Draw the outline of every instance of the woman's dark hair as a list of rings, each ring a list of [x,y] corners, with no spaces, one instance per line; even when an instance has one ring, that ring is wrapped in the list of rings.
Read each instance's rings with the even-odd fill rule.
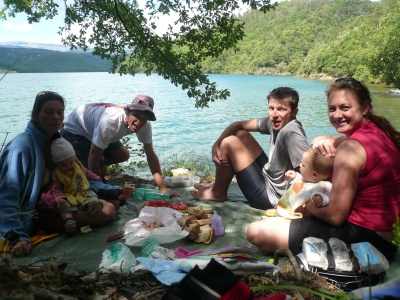
[[[400,132],[397,131],[385,117],[375,114],[372,110],[372,100],[369,89],[363,84],[359,81],[353,78],[349,77],[342,77],[344,78],[339,78],[333,83],[329,86],[325,92],[327,97],[334,91],[346,89],[352,93],[363,108],[367,108],[369,105],[370,109],[364,118],[371,120],[375,124],[389,136],[400,149]]]
[[[49,91],[42,91],[37,94],[35,100],[31,115],[31,120],[34,121],[35,116],[39,113],[43,106],[47,101],[51,101],[56,100],[61,102],[64,107],[65,107],[65,100],[62,96],[55,92]]]
[[[294,110],[298,108],[299,96],[298,92],[292,88],[288,87],[279,87],[274,89],[269,93],[267,97],[268,101],[269,102],[271,98],[282,101],[288,101],[290,104],[291,109]]]

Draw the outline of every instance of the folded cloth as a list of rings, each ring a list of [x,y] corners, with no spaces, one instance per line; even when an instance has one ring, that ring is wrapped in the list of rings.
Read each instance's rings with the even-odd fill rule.
[[[150,271],[159,281],[165,285],[169,285],[180,282],[186,275],[187,273],[179,269],[174,265],[173,261],[169,260],[158,259],[145,257],[137,257],[136,259],[142,264],[136,266],[131,269],[131,273],[133,273],[137,270],[140,270],[144,265],[144,268]]]
[[[57,233],[48,234],[41,230],[32,236],[31,237],[31,243],[33,247],[43,241],[52,239],[60,235]],[[2,240],[4,241],[0,241],[0,252],[7,253],[11,252],[11,247],[9,246],[9,242],[6,240]]]

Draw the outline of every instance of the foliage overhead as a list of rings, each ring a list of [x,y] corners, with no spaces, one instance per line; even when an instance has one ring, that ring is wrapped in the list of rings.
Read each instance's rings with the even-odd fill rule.
[[[214,82],[210,82],[207,76],[202,72],[202,62],[208,57],[216,58],[226,50],[235,48],[238,41],[242,40],[244,33],[244,23],[240,21],[234,13],[242,4],[265,13],[277,4],[271,4],[269,0],[146,0],[142,8],[136,0],[77,0],[73,1],[65,0],[62,8],[55,0],[3,0],[5,6],[1,12],[0,17],[13,17],[18,13],[25,12],[29,22],[40,22],[43,18],[50,19],[65,9],[64,25],[59,32],[62,36],[63,43],[72,49],[81,48],[86,50],[90,47],[94,47],[93,54],[111,60],[113,64],[112,72],[118,71],[122,74],[128,74],[135,75],[139,70],[143,70],[148,75],[155,72],[188,92],[188,96],[195,99],[195,107],[208,107],[208,103],[218,99],[225,99],[230,95],[228,90],[218,90]],[[165,28],[163,33],[156,33],[159,18],[166,15],[175,17],[174,21]],[[79,32],[73,32],[72,27],[79,25]]]

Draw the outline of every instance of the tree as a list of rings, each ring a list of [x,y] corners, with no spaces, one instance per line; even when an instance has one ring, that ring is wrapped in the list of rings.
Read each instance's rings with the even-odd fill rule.
[[[385,84],[393,84],[400,90],[400,15],[400,7],[397,0],[390,0],[386,1],[388,5],[388,18],[380,31],[380,35],[377,37],[376,46],[376,53],[372,57],[370,67],[373,74],[380,77]]]
[[[244,23],[238,20],[234,12],[242,3],[248,7],[266,12],[275,7],[276,3],[271,5],[269,0],[147,0],[142,9],[136,0],[64,0],[65,10],[64,27],[60,28],[63,43],[72,49],[81,48],[86,51],[90,47],[94,47],[93,54],[112,61],[113,65],[112,72],[135,75],[141,69],[148,75],[156,73],[185,90],[190,98],[195,98],[195,107],[208,107],[208,103],[220,99],[225,99],[230,95],[228,90],[218,90],[215,82],[210,82],[207,76],[202,73],[201,65],[204,60],[220,56],[223,51],[229,49],[235,49],[238,41],[242,40],[244,33]],[[44,18],[50,19],[61,12],[60,6],[53,0],[4,0],[4,7],[0,14],[1,18],[14,17],[16,13],[25,12],[30,23],[37,22]],[[174,22],[168,26],[162,34],[156,33],[158,19],[164,15],[176,16]],[[77,25],[81,28],[77,34],[71,31],[72,25]]]

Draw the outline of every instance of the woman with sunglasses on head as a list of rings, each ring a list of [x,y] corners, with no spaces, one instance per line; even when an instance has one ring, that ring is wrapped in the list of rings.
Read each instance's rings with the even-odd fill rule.
[[[290,220],[282,218],[267,219],[251,223],[248,228],[247,239],[265,252],[272,253],[278,249],[290,249],[294,255],[301,253],[302,240],[307,237],[316,237],[327,241],[331,238],[337,238],[348,244],[363,242],[369,242],[385,255],[389,261],[394,257],[397,247],[392,244],[393,236],[393,226],[400,211],[400,171],[398,159],[400,155],[400,133],[383,117],[375,114],[372,110],[372,100],[368,88],[357,80],[352,78],[339,78],[325,90],[328,100],[328,115],[330,122],[338,132],[344,135],[339,137],[321,137],[315,138],[311,146],[314,152],[320,151],[324,155],[335,155],[332,186],[329,204],[322,208],[315,208],[310,202],[305,206],[311,216],[296,220]]]
[[[0,235],[10,242],[11,252],[14,256],[24,256],[29,253],[32,245],[30,237],[34,232],[34,215],[42,189],[49,183],[50,176],[48,170],[52,168],[50,152],[50,142],[53,135],[58,134],[64,119],[65,101],[63,97],[56,93],[50,92],[41,92],[37,94],[29,122],[24,132],[16,136],[3,150],[0,156]],[[101,225],[115,217],[115,207],[110,203],[106,203],[101,214],[96,214],[97,219],[91,218],[82,213],[76,214],[76,221],[82,225]],[[56,223],[57,219],[51,220]]]

